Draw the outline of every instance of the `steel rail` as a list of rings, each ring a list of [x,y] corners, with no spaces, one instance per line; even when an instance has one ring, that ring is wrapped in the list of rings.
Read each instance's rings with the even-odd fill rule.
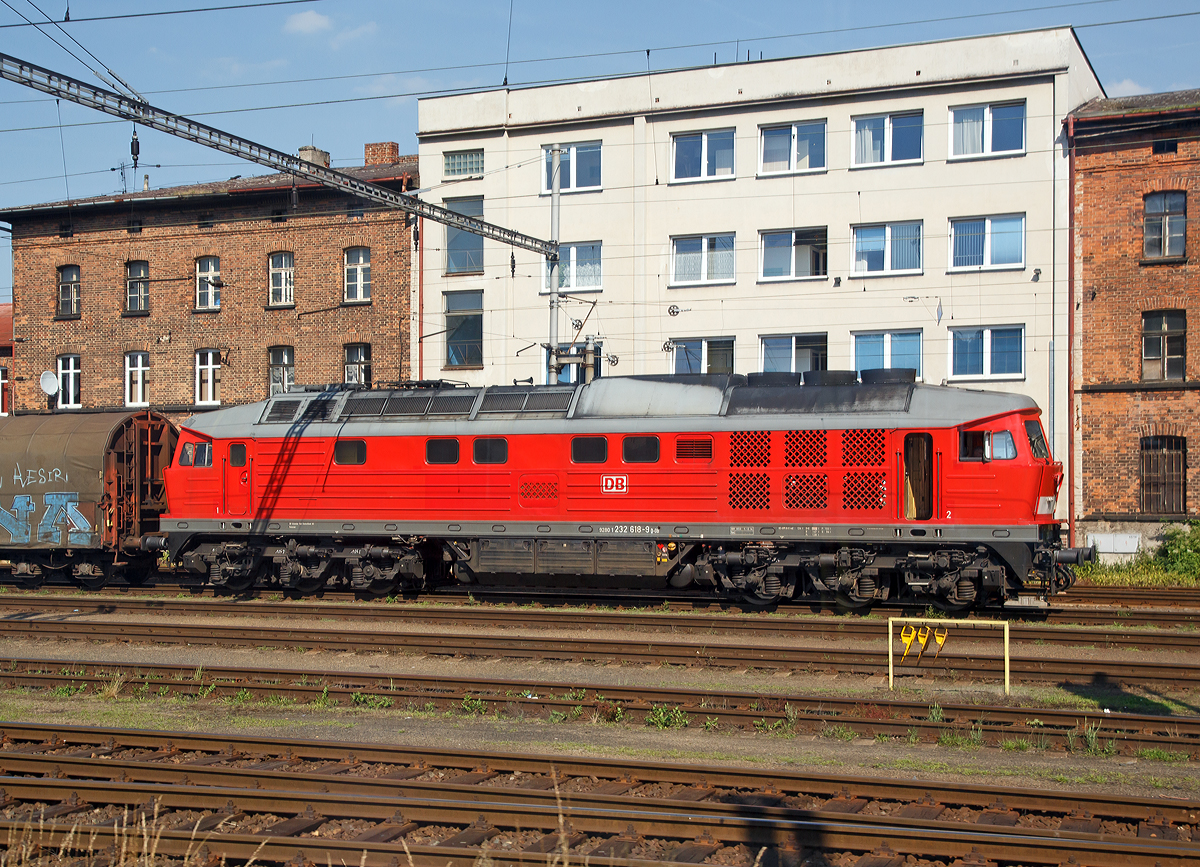
[[[300,158],[153,106],[146,102],[92,85],[5,54],[0,53],[0,77],[47,94],[202,145],[269,168],[393,208],[410,213],[508,245],[540,253],[551,259],[557,259],[559,246],[556,241],[546,241],[443,208]]]
[[[631,797],[622,805],[612,802],[595,806],[573,797],[562,804],[563,815],[575,831],[593,835],[618,835],[630,827],[644,835],[683,842],[703,834],[721,843],[778,848],[789,845],[864,851],[886,838],[898,853],[951,858],[976,852],[984,857],[1054,865],[1085,855],[1091,867],[1181,864],[1200,856],[1200,846],[1161,839],[953,822],[734,804],[659,801]],[[544,798],[534,803],[523,790],[507,790],[488,801],[461,799],[456,791],[415,797],[178,785],[114,781],[39,779],[7,776],[0,779],[7,797],[32,802],[64,802],[72,798],[88,803],[134,808],[153,801],[159,809],[215,811],[231,807],[238,813],[284,816],[314,815],[329,820],[365,820],[384,823],[399,813],[409,822],[436,824],[461,822],[464,815],[479,815],[490,827],[556,833],[560,819]],[[290,845],[323,848],[333,841],[294,837]],[[333,853],[374,848],[357,843],[358,849],[333,848]],[[222,835],[211,838],[209,847],[222,847]]]
[[[793,731],[821,732],[830,725],[846,727],[868,738],[880,735],[931,742],[944,735],[977,730],[982,741],[993,745],[1023,738],[1030,748],[1040,742],[1062,746],[1086,737],[1109,741],[1114,749],[1125,754],[1152,748],[1200,758],[1200,718],[994,706],[947,704],[938,706],[939,722],[931,721],[929,703],[875,699],[842,699],[796,694],[583,685],[578,683],[489,679],[283,669],[204,667],[200,672],[193,666],[0,658],[0,686],[47,689],[69,695],[88,689],[93,695],[112,687],[115,677],[127,692],[143,690],[152,695],[256,701],[275,696],[303,703],[333,702],[354,707],[460,710],[477,701],[500,712],[573,720],[605,715],[642,723],[657,706],[677,708],[699,719],[752,731],[784,726]]]
[[[833,669],[842,673],[875,674],[887,672],[886,652],[791,647],[783,645],[704,643],[501,635],[351,631],[315,629],[305,626],[287,628],[162,625],[90,621],[0,620],[0,634],[25,638],[157,643],[167,645],[298,647],[363,652],[401,652],[426,654],[621,662],[728,667],[748,667],[816,671]],[[1179,686],[1200,685],[1200,668],[1198,664],[1099,660],[1071,660],[1013,656],[1010,661],[1012,674],[1023,681],[1160,684]],[[950,652],[896,666],[898,676],[992,677],[1003,667],[999,656]]]

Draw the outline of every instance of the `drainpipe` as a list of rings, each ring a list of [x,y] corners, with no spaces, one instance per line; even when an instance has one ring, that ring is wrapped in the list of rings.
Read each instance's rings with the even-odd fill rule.
[[[1067,273],[1069,289],[1068,316],[1068,392],[1069,434],[1067,483],[1068,489],[1068,509],[1069,547],[1074,548],[1076,544],[1075,471],[1075,445],[1076,393],[1074,381],[1075,300],[1076,294],[1074,261],[1076,245],[1075,160],[1074,117],[1069,114],[1066,120],[1069,167],[1069,204],[1068,231],[1069,243]]]
[[[424,295],[423,291],[424,285],[424,260],[425,234],[423,224],[424,216],[418,216],[417,223],[418,247],[418,373],[417,380],[424,380]]]

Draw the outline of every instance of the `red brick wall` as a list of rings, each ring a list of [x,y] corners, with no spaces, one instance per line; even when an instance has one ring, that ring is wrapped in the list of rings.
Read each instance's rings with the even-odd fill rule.
[[[1085,137],[1095,126],[1077,124],[1074,186],[1076,309],[1083,360],[1074,374],[1082,450],[1077,461],[1083,495],[1075,510],[1080,517],[1138,517],[1140,437],[1160,433],[1189,437],[1188,512],[1200,512],[1200,392],[1189,387],[1200,383],[1200,200],[1200,116],[1187,123],[1095,138]],[[1160,389],[1141,383],[1142,312],[1166,309],[1186,310],[1188,333],[1185,381]],[[1169,189],[1187,192],[1186,263],[1151,263],[1143,258],[1144,196]],[[1153,154],[1154,139],[1176,139],[1177,153]]]
[[[323,191],[301,190],[299,210],[291,211],[289,193],[198,196],[196,205],[157,207],[146,202],[75,210],[71,217],[73,236],[58,237],[64,215],[13,219],[14,329],[18,340],[14,362],[14,403],[19,412],[46,408],[46,399],[37,385],[41,371],[56,369],[56,355],[80,354],[82,403],[86,407],[122,407],[124,402],[124,354],[138,350],[150,353],[150,406],[177,412],[190,411],[195,399],[195,351],[217,348],[228,358],[222,369],[222,404],[259,401],[268,395],[268,346],[294,346],[296,384],[342,382],[344,343],[371,343],[374,381],[402,380],[410,377],[408,334],[411,231],[402,212],[367,209],[361,218],[347,214],[364,203]],[[343,250],[354,245],[371,248],[371,304],[344,305]],[[280,250],[294,253],[295,309],[269,309],[269,254]],[[221,310],[214,313],[195,313],[195,260],[203,255],[221,257]],[[124,316],[126,261],[148,260],[150,269],[150,315]],[[81,268],[81,317],[56,321],[57,267],[69,264]],[[197,228],[200,214],[213,214],[213,228]],[[126,231],[130,216],[143,221],[140,234]],[[274,223],[271,214],[282,209],[287,221]]]

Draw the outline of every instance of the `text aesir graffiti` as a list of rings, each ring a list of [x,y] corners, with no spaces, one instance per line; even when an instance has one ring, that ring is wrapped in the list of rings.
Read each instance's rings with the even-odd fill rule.
[[[68,473],[60,468],[54,467],[40,467],[23,469],[19,464],[14,464],[12,477],[14,486],[23,489],[31,485],[44,485],[56,483],[65,483],[69,481]],[[4,478],[0,475],[0,485]]]
[[[38,543],[90,546],[92,542],[92,525],[81,513],[78,508],[79,496],[78,492],[52,492],[41,495],[43,510],[36,529]],[[30,518],[38,510],[33,496],[21,494],[14,497],[11,510],[0,507],[0,529],[7,531],[13,544],[29,544],[33,530]]]

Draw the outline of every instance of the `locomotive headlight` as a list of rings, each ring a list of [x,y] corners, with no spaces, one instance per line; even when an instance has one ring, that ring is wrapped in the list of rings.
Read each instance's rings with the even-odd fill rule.
[[[1037,506],[1037,515],[1053,515],[1056,510],[1056,497],[1052,496],[1044,496],[1039,498]]]

